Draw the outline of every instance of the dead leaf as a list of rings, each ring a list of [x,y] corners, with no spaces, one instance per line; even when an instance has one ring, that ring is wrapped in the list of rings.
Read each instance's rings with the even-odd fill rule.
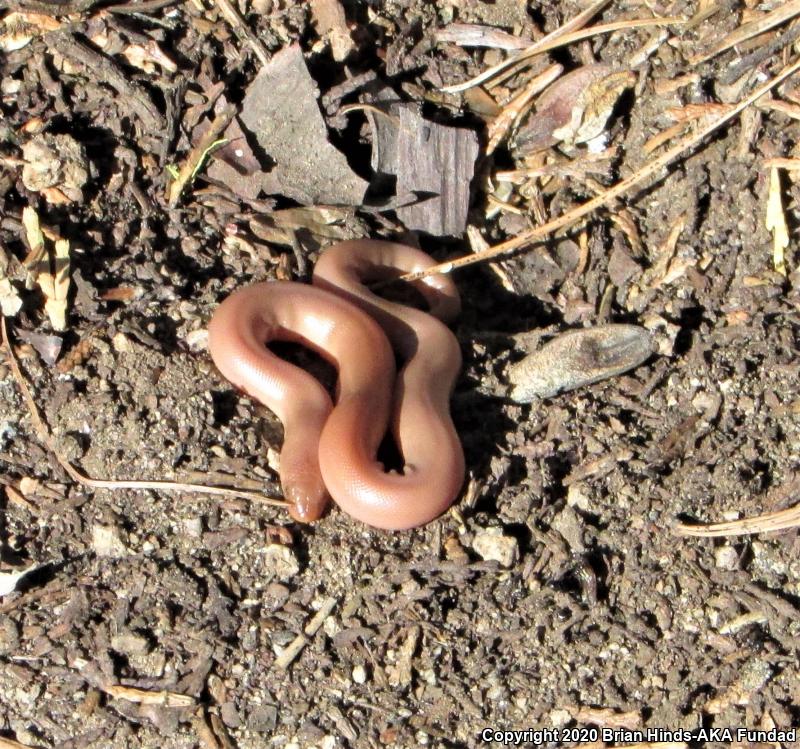
[[[83,145],[67,134],[50,135],[46,132],[33,137],[22,146],[23,159],[27,162],[22,171],[22,181],[26,188],[32,191],[41,193],[49,202],[58,203],[63,202],[62,197],[68,201],[81,201],[83,197],[82,189],[89,177],[88,162]]]
[[[633,325],[611,324],[591,328],[568,331],[559,335],[509,369],[509,380],[512,385],[510,396],[512,400],[521,403],[531,402],[538,398],[546,398],[614,376],[621,374],[639,365],[652,355],[654,348],[653,339],[646,329]]]
[[[16,332],[18,338],[30,344],[37,351],[44,362],[50,366],[55,364],[61,351],[63,344],[62,338],[58,336],[43,334],[18,328]]]
[[[591,141],[602,133],[622,91],[634,84],[636,77],[632,71],[615,71],[608,65],[600,63],[581,67],[567,74],[548,87],[537,100],[535,113],[517,133],[512,144],[516,149],[526,153],[550,147],[561,141],[569,145]]]
[[[67,329],[66,318],[69,288],[70,284],[69,241],[61,239],[56,241],[53,262],[55,272],[46,271],[39,274],[37,281],[45,297],[45,310],[55,331],[63,331]]]
[[[786,277],[787,273],[785,261],[785,250],[789,244],[789,235],[782,204],[780,178],[777,167],[772,166],[770,170],[769,190],[765,222],[767,230],[773,234],[773,263],[775,271]]]

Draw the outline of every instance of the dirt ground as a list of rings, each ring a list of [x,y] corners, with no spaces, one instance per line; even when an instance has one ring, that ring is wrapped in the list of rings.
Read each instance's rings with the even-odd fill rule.
[[[72,480],[40,437],[7,360],[0,372],[0,574],[35,566],[0,602],[0,746],[188,748],[192,747],[483,747],[482,729],[797,727],[800,723],[800,542],[796,531],[715,539],[681,538],[672,531],[676,519],[714,521],[781,509],[797,501],[800,484],[800,274],[796,269],[799,184],[781,170],[780,192],[790,235],[785,274],[777,272],[765,219],[770,185],[766,157],[797,157],[800,126],[795,112],[752,108],[632,193],[544,245],[501,262],[508,284],[485,262],[455,273],[465,306],[456,330],[466,362],[451,402],[467,458],[468,486],[454,510],[421,530],[393,533],[371,530],[334,509],[311,527],[293,523],[283,509],[234,497],[84,487]],[[262,64],[216,6],[194,1],[110,12],[88,2],[70,2],[72,16],[32,1],[25,6],[63,25],[33,31],[29,42],[1,57],[0,236],[10,281],[23,306],[9,321],[23,371],[62,457],[94,478],[171,479],[279,493],[266,453],[280,448],[281,428],[274,416],[223,381],[209,360],[203,330],[220,299],[245,282],[294,273],[328,241],[298,229],[295,248],[251,235],[253,217],[298,205],[281,194],[244,199],[200,173],[170,207],[168,167],[184,163],[213,85],[236,107]],[[338,62],[305,3],[264,0],[242,6],[245,23],[270,54],[299,41],[321,96],[360,73],[372,74],[431,119],[472,129],[486,142],[482,120],[456,95],[438,89],[482,72],[509,53],[434,42],[433,32],[455,22],[481,24],[535,39],[575,16],[586,3],[461,0],[344,2],[353,48]],[[791,44],[725,87],[721,78],[748,50],[690,61],[742,22],[743,2],[725,0],[713,16],[689,27],[637,28],[601,35],[551,53],[568,70],[595,60],[626,68],[642,49],[634,86],[621,95],[607,126],[608,144],[619,149],[591,179],[602,188],[645,164],[647,139],[670,126],[669,107],[738,100],[792,59]],[[625,375],[526,406],[506,398],[507,367],[535,346],[535,334],[611,321],[642,324],[655,335],[659,352]],[[589,179],[558,179],[533,197],[517,186],[498,212],[486,201],[495,172],[520,166],[519,155],[503,144],[492,157],[479,157],[468,220],[494,245],[593,196]],[[70,241],[70,293],[59,361],[47,362],[54,331],[39,287],[26,281],[22,208],[34,206],[44,228]],[[23,146],[40,133],[70,137],[84,148],[86,179],[48,194],[22,181]],[[330,140],[361,178],[370,180],[370,129],[363,111],[336,120],[336,108],[360,100],[356,89],[327,112]],[[350,209],[337,214],[337,231],[413,240],[392,212]],[[613,1],[591,23],[657,15],[691,18],[701,3]],[[415,237],[439,260],[471,252],[464,237]],[[176,66],[136,66],[129,49],[158,47]],[[541,743],[603,746],[590,732]],[[698,736],[685,746],[736,746]],[[582,164],[586,145],[559,151]],[[772,95],[794,102],[791,81]]]

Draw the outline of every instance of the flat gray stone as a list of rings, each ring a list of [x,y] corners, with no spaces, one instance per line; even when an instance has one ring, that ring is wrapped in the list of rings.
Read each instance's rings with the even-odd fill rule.
[[[368,184],[351,170],[343,154],[330,144],[326,127],[317,102],[319,91],[306,66],[302,51],[297,44],[279,51],[261,71],[250,86],[243,102],[240,121],[255,137],[258,144],[275,165],[263,176],[262,188],[267,194],[284,195],[305,204],[361,205]]]

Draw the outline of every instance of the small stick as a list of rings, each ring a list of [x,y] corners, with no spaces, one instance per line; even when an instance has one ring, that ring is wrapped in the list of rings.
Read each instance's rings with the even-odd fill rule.
[[[165,690],[161,691],[152,691],[118,685],[111,684],[105,686],[101,685],[99,689],[113,698],[125,700],[139,704],[150,705],[171,708],[182,708],[191,707],[196,704],[196,700],[191,696]]]
[[[117,92],[120,105],[137,118],[148,131],[163,132],[165,124],[164,118],[148,92],[143,86],[129,78],[121,67],[111,58],[79,40],[68,28],[47,33],[43,38],[48,47],[62,54],[88,75],[94,75]]]
[[[116,14],[132,14],[153,12],[175,4],[182,0],[142,0],[142,2],[133,2],[116,5],[112,5],[105,8],[108,12]]]
[[[0,749],[37,749],[32,746],[27,744],[23,744],[11,739],[0,737]]]
[[[687,136],[671,148],[633,174],[584,203],[546,223],[522,233],[483,252],[464,256],[433,266],[424,271],[400,276],[403,281],[414,281],[437,274],[449,273],[454,269],[481,262],[509,253],[536,242],[542,242],[550,233],[574,224],[581,218],[608,204],[633,188],[638,186],[701,141],[705,137],[735,117],[762,96],[800,69],[800,60],[797,60],[725,113],[719,115],[694,133]]]
[[[474,78],[459,84],[443,87],[439,90],[448,93],[457,93],[484,83],[510,66],[557,48],[601,34],[625,29],[661,25],[670,25],[683,23],[684,19],[677,17],[663,17],[659,18],[621,21],[604,24],[564,34],[556,38],[545,37],[520,53],[490,68]]]
[[[283,669],[287,668],[297,657],[309,642],[309,638],[313,636],[332,612],[338,602],[337,598],[333,597],[329,597],[323,603],[319,610],[309,621],[304,628],[303,632],[294,639],[276,659],[275,665]]]
[[[723,537],[786,530],[800,526],[800,504],[786,509],[739,520],[702,525],[680,523],[674,526],[673,531],[679,536],[712,537]]]
[[[717,44],[707,51],[694,56],[688,61],[692,64],[697,64],[703,62],[720,53],[748,39],[777,26],[797,15],[800,15],[800,0],[790,0],[783,5],[755,20],[740,26],[725,37]]]
[[[792,44],[800,38],[800,24],[790,28],[773,40],[743,58],[734,66],[720,76],[719,81],[725,85],[730,85],[739,79],[742,75],[756,67],[786,47]]]
[[[173,208],[177,203],[183,190],[196,174],[202,161],[228,126],[235,115],[235,107],[229,106],[216,116],[209,127],[200,140],[190,151],[174,180],[169,183],[167,194],[168,205]]]
[[[262,43],[247,26],[244,21],[239,12],[229,0],[214,0],[237,36],[245,41],[251,48],[263,66],[267,65],[270,59],[268,52]]]
[[[2,342],[5,347],[13,374],[26,402],[32,421],[40,439],[45,443],[61,466],[76,483],[95,489],[122,489],[193,492],[220,496],[244,498],[248,500],[283,507],[288,504],[283,500],[266,496],[256,492],[240,491],[234,489],[168,481],[120,480],[94,479],[79,471],[60,455],[55,442],[43,420],[35,403],[20,368],[8,336],[6,319],[3,315],[0,319],[0,330],[2,334]]]
[[[768,168],[775,167],[792,171],[800,170],[800,159],[794,158],[773,157],[764,160],[763,165]]]

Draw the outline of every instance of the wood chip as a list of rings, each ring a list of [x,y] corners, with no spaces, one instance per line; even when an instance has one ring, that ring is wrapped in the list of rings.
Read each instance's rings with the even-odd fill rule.
[[[597,708],[582,706],[573,708],[567,708],[579,724],[585,724],[589,723],[597,726],[618,729],[636,730],[642,727],[642,715],[637,711],[620,712],[609,708]]]
[[[109,685],[100,687],[105,693],[114,698],[145,705],[153,705],[172,708],[182,708],[191,707],[196,704],[196,700],[190,696],[168,691],[150,691],[118,685]]]
[[[325,599],[317,612],[309,621],[304,628],[303,632],[294,639],[276,659],[275,665],[284,669],[288,667],[298,656],[309,642],[309,638],[313,636],[322,626],[324,622],[330,615],[337,604],[339,600],[334,597],[330,597]]]
[[[785,260],[785,251],[789,244],[789,235],[782,204],[780,179],[777,167],[773,166],[770,171],[769,191],[765,223],[767,230],[773,234],[773,264],[775,271],[784,276],[788,275]]]
[[[408,229],[423,231],[435,236],[461,236],[466,228],[470,194],[470,186],[479,149],[477,135],[471,130],[438,124],[424,119],[413,105],[406,105],[392,109],[392,115],[371,118],[375,126],[373,160],[373,168],[379,173],[395,175],[397,179],[397,194],[413,193],[421,198],[420,202],[398,208],[396,214]]]
[[[338,0],[311,0],[310,7],[317,33],[329,43],[334,60],[338,62],[344,61],[356,47],[349,30],[344,9]]]

